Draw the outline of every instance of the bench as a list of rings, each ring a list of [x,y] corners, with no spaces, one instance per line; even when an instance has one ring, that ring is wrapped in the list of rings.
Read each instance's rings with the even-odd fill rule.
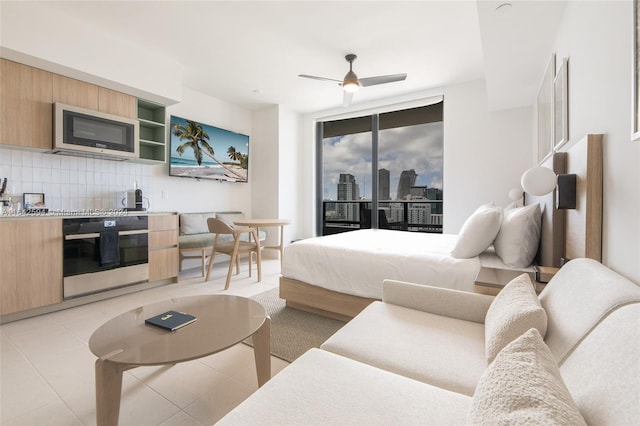
[[[220,219],[233,226],[233,222],[244,218],[244,214],[239,211],[227,211],[223,212],[206,212],[184,213],[179,213],[179,235],[178,239],[180,259],[179,260],[179,270],[182,271],[183,261],[186,259],[201,259],[201,265],[202,277],[205,273],[206,261],[210,254],[215,236],[215,233],[210,233],[207,225],[207,218],[214,217]],[[221,235],[219,241],[223,241],[232,240],[232,235]],[[261,231],[259,237],[262,242],[266,238],[266,233]]]

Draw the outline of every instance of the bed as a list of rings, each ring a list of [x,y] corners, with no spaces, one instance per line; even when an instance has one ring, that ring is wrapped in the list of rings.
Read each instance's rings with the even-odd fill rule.
[[[460,259],[450,255],[465,230],[464,225],[461,234],[432,234],[366,229],[302,240],[286,247],[282,259],[282,275],[280,279],[280,297],[286,300],[288,306],[346,321],[356,315],[370,303],[382,298],[382,280],[388,278],[473,292],[475,277],[482,266],[517,269],[529,272],[533,267],[527,263],[515,267],[507,265],[491,246],[477,255]],[[559,267],[562,258],[589,257],[600,260],[601,234],[602,177],[602,135],[589,135],[561,152],[557,152],[541,163],[558,174],[573,173],[577,175],[578,204],[575,210],[555,210],[554,193],[541,197],[526,196],[526,210],[539,206],[539,238],[535,243],[535,264]]]

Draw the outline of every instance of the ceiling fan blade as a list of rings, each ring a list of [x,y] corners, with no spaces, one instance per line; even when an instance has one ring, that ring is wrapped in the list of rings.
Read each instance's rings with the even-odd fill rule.
[[[299,77],[313,79],[317,80],[333,82],[337,83],[341,85],[342,84],[342,80],[339,80],[321,77],[309,75],[301,74],[300,73]]]
[[[363,78],[359,79],[360,84],[364,87],[382,84],[405,80],[408,74],[404,73],[403,74],[399,74],[380,76]]]
[[[353,98],[354,92],[350,92],[344,91],[343,94],[343,107],[347,107],[350,105]]]

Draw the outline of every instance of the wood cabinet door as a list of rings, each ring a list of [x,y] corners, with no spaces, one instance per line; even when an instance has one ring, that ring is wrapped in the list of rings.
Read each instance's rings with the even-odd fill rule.
[[[0,59],[0,73],[1,77],[0,94],[0,144],[41,149],[52,149],[52,73],[4,59]]]
[[[63,282],[63,247],[62,224],[61,219],[17,219],[0,221],[0,235],[2,235],[2,244],[0,244],[0,271],[2,278],[0,285],[0,315],[8,314],[62,302],[63,294],[62,286]]]
[[[99,100],[98,110],[102,112],[128,118],[135,119],[137,118],[137,114],[136,107],[137,99],[133,96],[121,92],[101,87],[99,89],[98,101]]]
[[[98,86],[93,84],[67,77],[58,74],[54,74],[53,79],[53,101],[88,109],[98,111]]]
[[[176,246],[175,248],[170,248],[151,250],[149,253],[149,282],[152,282],[165,279],[176,278],[178,275],[178,250]]]

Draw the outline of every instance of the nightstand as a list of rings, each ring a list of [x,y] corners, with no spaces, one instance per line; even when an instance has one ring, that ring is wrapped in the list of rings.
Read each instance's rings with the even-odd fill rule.
[[[544,287],[546,283],[557,272],[558,268],[542,267],[536,267],[540,272],[532,271],[521,271],[509,269],[483,267],[482,266],[475,279],[474,291],[482,294],[495,295],[508,283],[513,279],[522,274],[527,273],[536,287],[536,292],[539,293]],[[543,281],[535,280],[538,275],[538,279]]]

